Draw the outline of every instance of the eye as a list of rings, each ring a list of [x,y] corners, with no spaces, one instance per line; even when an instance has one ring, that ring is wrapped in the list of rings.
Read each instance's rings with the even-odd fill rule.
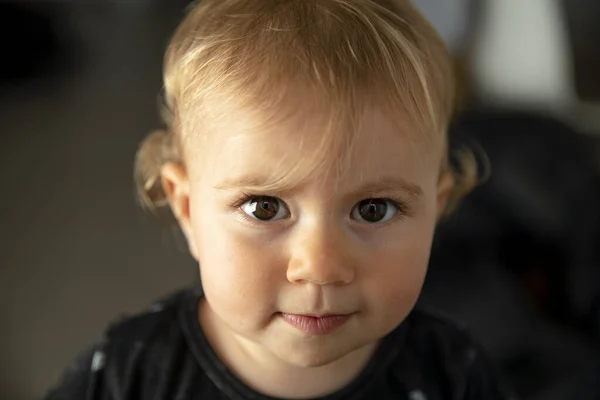
[[[384,199],[368,199],[360,202],[355,206],[351,212],[351,217],[356,220],[373,224],[374,223],[379,223],[388,221],[394,217],[400,209],[393,201]]]
[[[270,221],[282,219],[288,216],[289,212],[283,202],[278,198],[267,196],[256,196],[251,198],[240,206],[240,209],[251,218],[262,221]]]

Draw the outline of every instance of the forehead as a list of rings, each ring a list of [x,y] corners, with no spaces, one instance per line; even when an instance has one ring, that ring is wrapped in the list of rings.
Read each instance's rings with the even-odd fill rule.
[[[419,135],[389,118],[378,109],[369,109],[354,123],[330,124],[328,119],[316,112],[299,113],[292,118],[268,125],[257,126],[242,118],[224,123],[207,136],[201,156],[202,161],[194,162],[195,156],[188,168],[217,186],[237,186],[276,191],[290,190],[308,183],[321,183],[330,187],[359,184],[377,180],[398,177],[403,179],[412,178],[439,170],[440,152],[439,146],[429,140],[420,140]]]

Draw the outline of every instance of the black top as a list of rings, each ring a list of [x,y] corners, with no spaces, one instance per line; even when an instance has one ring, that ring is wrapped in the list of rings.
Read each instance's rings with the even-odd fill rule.
[[[78,357],[66,371],[59,385],[47,395],[46,400],[213,400],[275,400],[251,389],[236,378],[218,358],[208,342],[198,322],[197,314],[198,301],[202,293],[200,287],[179,292],[151,306],[148,311],[110,326],[104,341]],[[368,364],[356,379],[340,390],[320,399],[325,400],[351,399],[356,400],[405,400],[512,399],[496,377],[489,362],[479,346],[461,329],[442,317],[415,309],[402,324],[383,339],[379,347]]]

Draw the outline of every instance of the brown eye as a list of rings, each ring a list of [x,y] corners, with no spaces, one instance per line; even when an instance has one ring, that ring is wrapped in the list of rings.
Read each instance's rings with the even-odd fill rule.
[[[264,196],[253,197],[241,206],[242,211],[252,218],[262,221],[269,221],[281,219],[286,217],[288,213],[281,200],[274,197]]]
[[[383,199],[368,199],[360,202],[354,207],[351,213],[351,217],[356,220],[371,223],[375,223],[386,222],[395,216],[398,211],[398,208],[392,201]]]

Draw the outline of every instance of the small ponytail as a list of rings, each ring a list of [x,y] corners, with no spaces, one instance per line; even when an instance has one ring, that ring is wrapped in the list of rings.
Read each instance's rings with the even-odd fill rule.
[[[447,201],[443,215],[448,216],[457,208],[461,200],[475,188],[483,183],[489,178],[490,172],[490,163],[485,153],[482,149],[478,152],[481,159],[479,160],[474,150],[467,147],[460,147],[451,152],[452,159],[451,172],[454,180],[454,184]]]
[[[180,162],[176,149],[172,134],[165,130],[159,130],[151,133],[143,140],[136,153],[134,169],[134,179],[137,191],[137,197],[142,207],[156,215],[161,215],[169,210],[168,200],[161,181],[161,169],[164,164],[168,162]]]

